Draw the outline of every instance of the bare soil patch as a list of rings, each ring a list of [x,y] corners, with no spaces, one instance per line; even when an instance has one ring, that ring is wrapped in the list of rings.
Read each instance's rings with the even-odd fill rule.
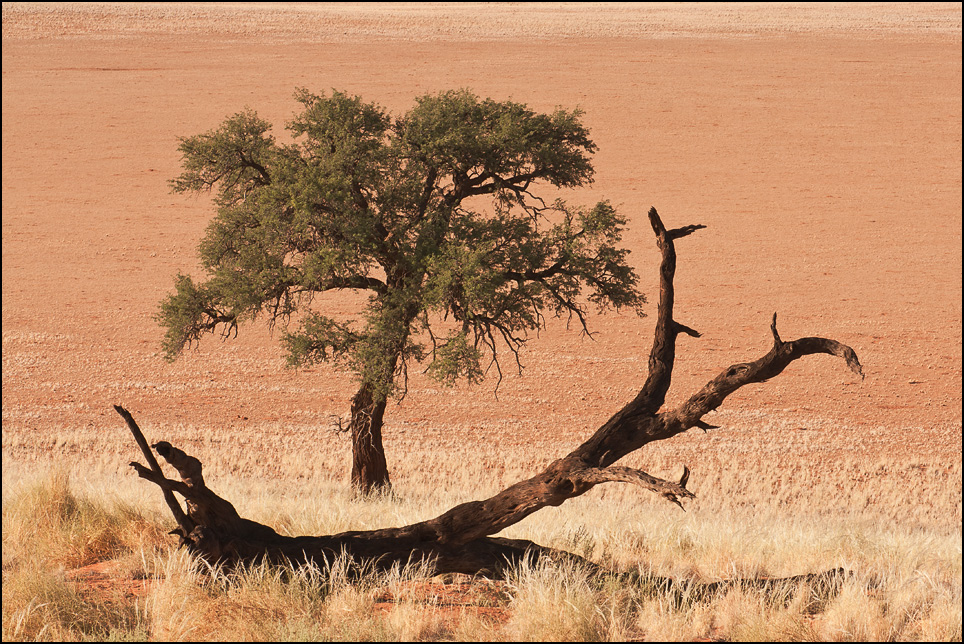
[[[129,602],[145,596],[150,592],[152,580],[145,576],[135,574],[125,570],[123,565],[119,561],[107,560],[79,568],[73,569],[66,572],[66,578],[75,584],[82,594],[100,602],[110,602],[114,601]]]
[[[444,621],[456,623],[467,616],[472,616],[493,624],[503,625],[508,620],[510,613],[508,607],[510,596],[505,582],[477,580],[464,576],[455,576],[454,579],[409,583],[396,592],[385,590],[376,595],[374,609],[388,613],[400,603],[404,602],[434,610]]]

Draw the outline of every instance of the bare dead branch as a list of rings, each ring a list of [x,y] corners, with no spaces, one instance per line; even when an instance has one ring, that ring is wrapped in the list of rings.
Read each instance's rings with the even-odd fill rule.
[[[607,482],[622,482],[634,484],[649,490],[653,491],[682,508],[683,506],[679,499],[695,498],[695,494],[686,489],[685,485],[689,477],[689,469],[684,466],[684,472],[679,483],[675,483],[654,477],[642,471],[633,468],[618,466],[612,466],[604,468],[589,468],[579,471],[575,478],[582,482],[592,485]]]
[[[653,345],[649,359],[649,373],[646,381],[632,404],[639,405],[639,412],[656,413],[664,402],[666,393],[670,387],[672,372],[675,360],[675,341],[679,332],[696,332],[674,321],[673,316],[675,293],[673,282],[676,268],[676,254],[674,240],[706,227],[702,225],[691,225],[668,232],[654,207],[648,213],[651,225],[657,238],[657,245],[661,252],[660,279],[660,291],[656,326]]]
[[[188,510],[185,518],[178,504],[171,505],[187,546],[210,561],[242,562],[259,560],[301,562],[331,558],[343,552],[358,560],[375,560],[380,568],[417,559],[433,562],[436,571],[499,575],[513,562],[529,556],[575,557],[528,542],[493,538],[496,533],[547,506],[557,506],[605,482],[625,482],[648,489],[682,508],[684,500],[695,497],[686,487],[691,473],[686,466],[678,483],[657,478],[637,469],[614,465],[619,459],[651,442],[666,439],[692,427],[718,429],[702,420],[703,415],[717,408],[727,396],[746,384],[765,381],[780,374],[792,361],[811,354],[827,353],[844,359],[851,370],[862,377],[862,368],[853,349],[832,339],[808,337],[784,343],[776,329],[776,314],[770,326],[774,345],[766,355],[756,361],[732,365],[677,409],[660,411],[671,382],[677,335],[701,336],[697,331],[673,319],[676,254],[674,241],[705,227],[698,224],[667,230],[654,208],[648,214],[661,253],[659,305],[647,379],[634,399],[620,409],[583,444],[530,479],[518,482],[486,500],[461,504],[432,519],[407,526],[319,537],[282,537],[268,527],[241,518],[232,505],[209,490],[204,484],[200,461],[162,441],[154,449],[177,469],[184,483],[165,480],[130,415],[116,407],[127,420],[152,469],[132,463],[140,476],[161,486],[167,498],[174,490],[186,496]],[[496,331],[511,349],[523,342],[490,321],[474,320],[476,341],[491,349],[496,367]],[[380,415],[384,408],[362,390],[353,400],[353,408]],[[353,436],[370,431],[371,422],[352,423]]]
[[[153,455],[143,434],[130,412],[120,405],[114,405],[114,408],[126,422],[145,458],[152,473],[161,478],[165,478],[158,462]],[[187,517],[173,493],[171,489],[164,489],[164,498],[174,517],[181,531],[181,537],[185,536],[195,527],[193,522]],[[139,470],[138,471],[142,478],[146,478]],[[131,466],[136,465],[131,462]]]
[[[776,328],[776,314],[774,314],[771,330],[774,338],[774,345],[768,354],[753,362],[736,364],[729,367],[680,407],[664,415],[671,436],[694,426],[703,428],[700,423],[703,415],[719,407],[726,397],[747,384],[764,382],[778,375],[793,361],[808,355],[823,353],[843,358],[851,371],[863,378],[862,367],[853,349],[834,340],[816,337],[807,337],[788,342],[781,340]]]

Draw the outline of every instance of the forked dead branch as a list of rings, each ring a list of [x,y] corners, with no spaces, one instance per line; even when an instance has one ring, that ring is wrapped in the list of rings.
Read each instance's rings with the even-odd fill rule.
[[[648,214],[661,254],[659,303],[654,341],[650,354],[648,377],[636,397],[617,412],[583,444],[530,479],[516,483],[489,499],[461,504],[435,518],[407,526],[324,536],[286,537],[267,526],[242,518],[231,504],[204,486],[201,461],[162,441],[152,447],[178,471],[181,481],[165,478],[132,416],[120,406],[114,406],[127,422],[149,464],[130,463],[139,476],[160,486],[176,520],[180,544],[210,563],[232,565],[263,561],[298,564],[312,561],[321,564],[343,554],[358,562],[369,560],[381,569],[420,560],[430,561],[436,573],[465,573],[499,577],[524,557],[579,558],[571,554],[539,546],[531,541],[491,537],[546,506],[558,506],[603,482],[626,482],[648,489],[678,505],[695,495],[686,487],[690,473],[684,465],[680,481],[663,480],[636,469],[613,464],[651,442],[667,439],[694,427],[711,429],[702,416],[716,409],[732,393],[747,384],[763,382],[781,373],[791,362],[806,355],[824,353],[841,357],[855,374],[864,377],[857,356],[851,347],[830,339],[809,337],[783,342],[777,331],[775,314],[772,323],[773,346],[767,354],[755,361],[731,365],[678,408],[661,411],[671,382],[677,337],[681,332],[698,338],[699,333],[673,319],[676,258],[675,241],[705,227],[693,225],[667,230],[654,208]],[[180,506],[173,492],[185,497],[186,513]]]

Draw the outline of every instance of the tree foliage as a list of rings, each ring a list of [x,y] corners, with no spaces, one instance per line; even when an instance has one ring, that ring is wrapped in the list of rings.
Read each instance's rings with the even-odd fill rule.
[[[353,372],[376,401],[399,392],[409,365],[421,361],[440,382],[479,381],[493,364],[501,377],[500,359],[508,352],[518,362],[518,349],[553,315],[570,317],[588,333],[588,307],[640,310],[644,300],[620,240],[625,221],[607,201],[580,208],[546,195],[592,183],[594,145],[578,111],[561,109],[542,115],[517,102],[482,99],[465,90],[422,96],[408,113],[395,118],[377,105],[339,91],[319,96],[300,88],[294,96],[302,108],[286,126],[294,143],[281,144],[270,135],[270,125],[248,109],[229,118],[213,131],[180,140],[184,172],[170,184],[176,193],[213,193],[217,212],[198,248],[206,279],[199,283],[185,275],[177,275],[174,293],[162,302],[157,318],[167,331],[162,345],[169,360],[210,332],[235,335],[239,324],[261,317],[285,327],[282,339],[291,366],[332,361]],[[368,305],[353,319],[335,319],[313,303],[313,296],[333,290],[359,290],[369,293]]]

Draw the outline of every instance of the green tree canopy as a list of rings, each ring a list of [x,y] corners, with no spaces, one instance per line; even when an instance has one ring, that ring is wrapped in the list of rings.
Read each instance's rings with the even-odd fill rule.
[[[184,172],[171,183],[175,192],[214,192],[217,212],[198,248],[207,279],[201,283],[179,273],[174,294],[162,301],[157,319],[167,329],[162,348],[170,360],[207,333],[235,334],[239,324],[261,317],[286,328],[282,338],[290,366],[333,361],[354,373],[360,385],[352,404],[353,483],[364,490],[388,484],[387,469],[359,453],[361,441],[381,449],[380,427],[386,398],[403,390],[409,364],[420,361],[440,382],[479,381],[493,364],[501,377],[500,358],[507,349],[518,363],[518,350],[549,315],[570,316],[588,333],[587,307],[640,310],[645,300],[619,241],[625,221],[607,201],[581,208],[536,194],[587,185],[594,177],[590,157],[596,150],[578,110],[559,109],[544,115],[516,102],[481,99],[465,89],[422,96],[408,113],[395,118],[376,105],[338,91],[319,96],[302,89],[294,96],[303,109],[286,125],[295,143],[281,145],[270,134],[270,124],[248,110],[230,117],[215,130],[180,140]],[[313,296],[333,290],[366,290],[369,302],[355,319],[334,319],[312,303]]]

